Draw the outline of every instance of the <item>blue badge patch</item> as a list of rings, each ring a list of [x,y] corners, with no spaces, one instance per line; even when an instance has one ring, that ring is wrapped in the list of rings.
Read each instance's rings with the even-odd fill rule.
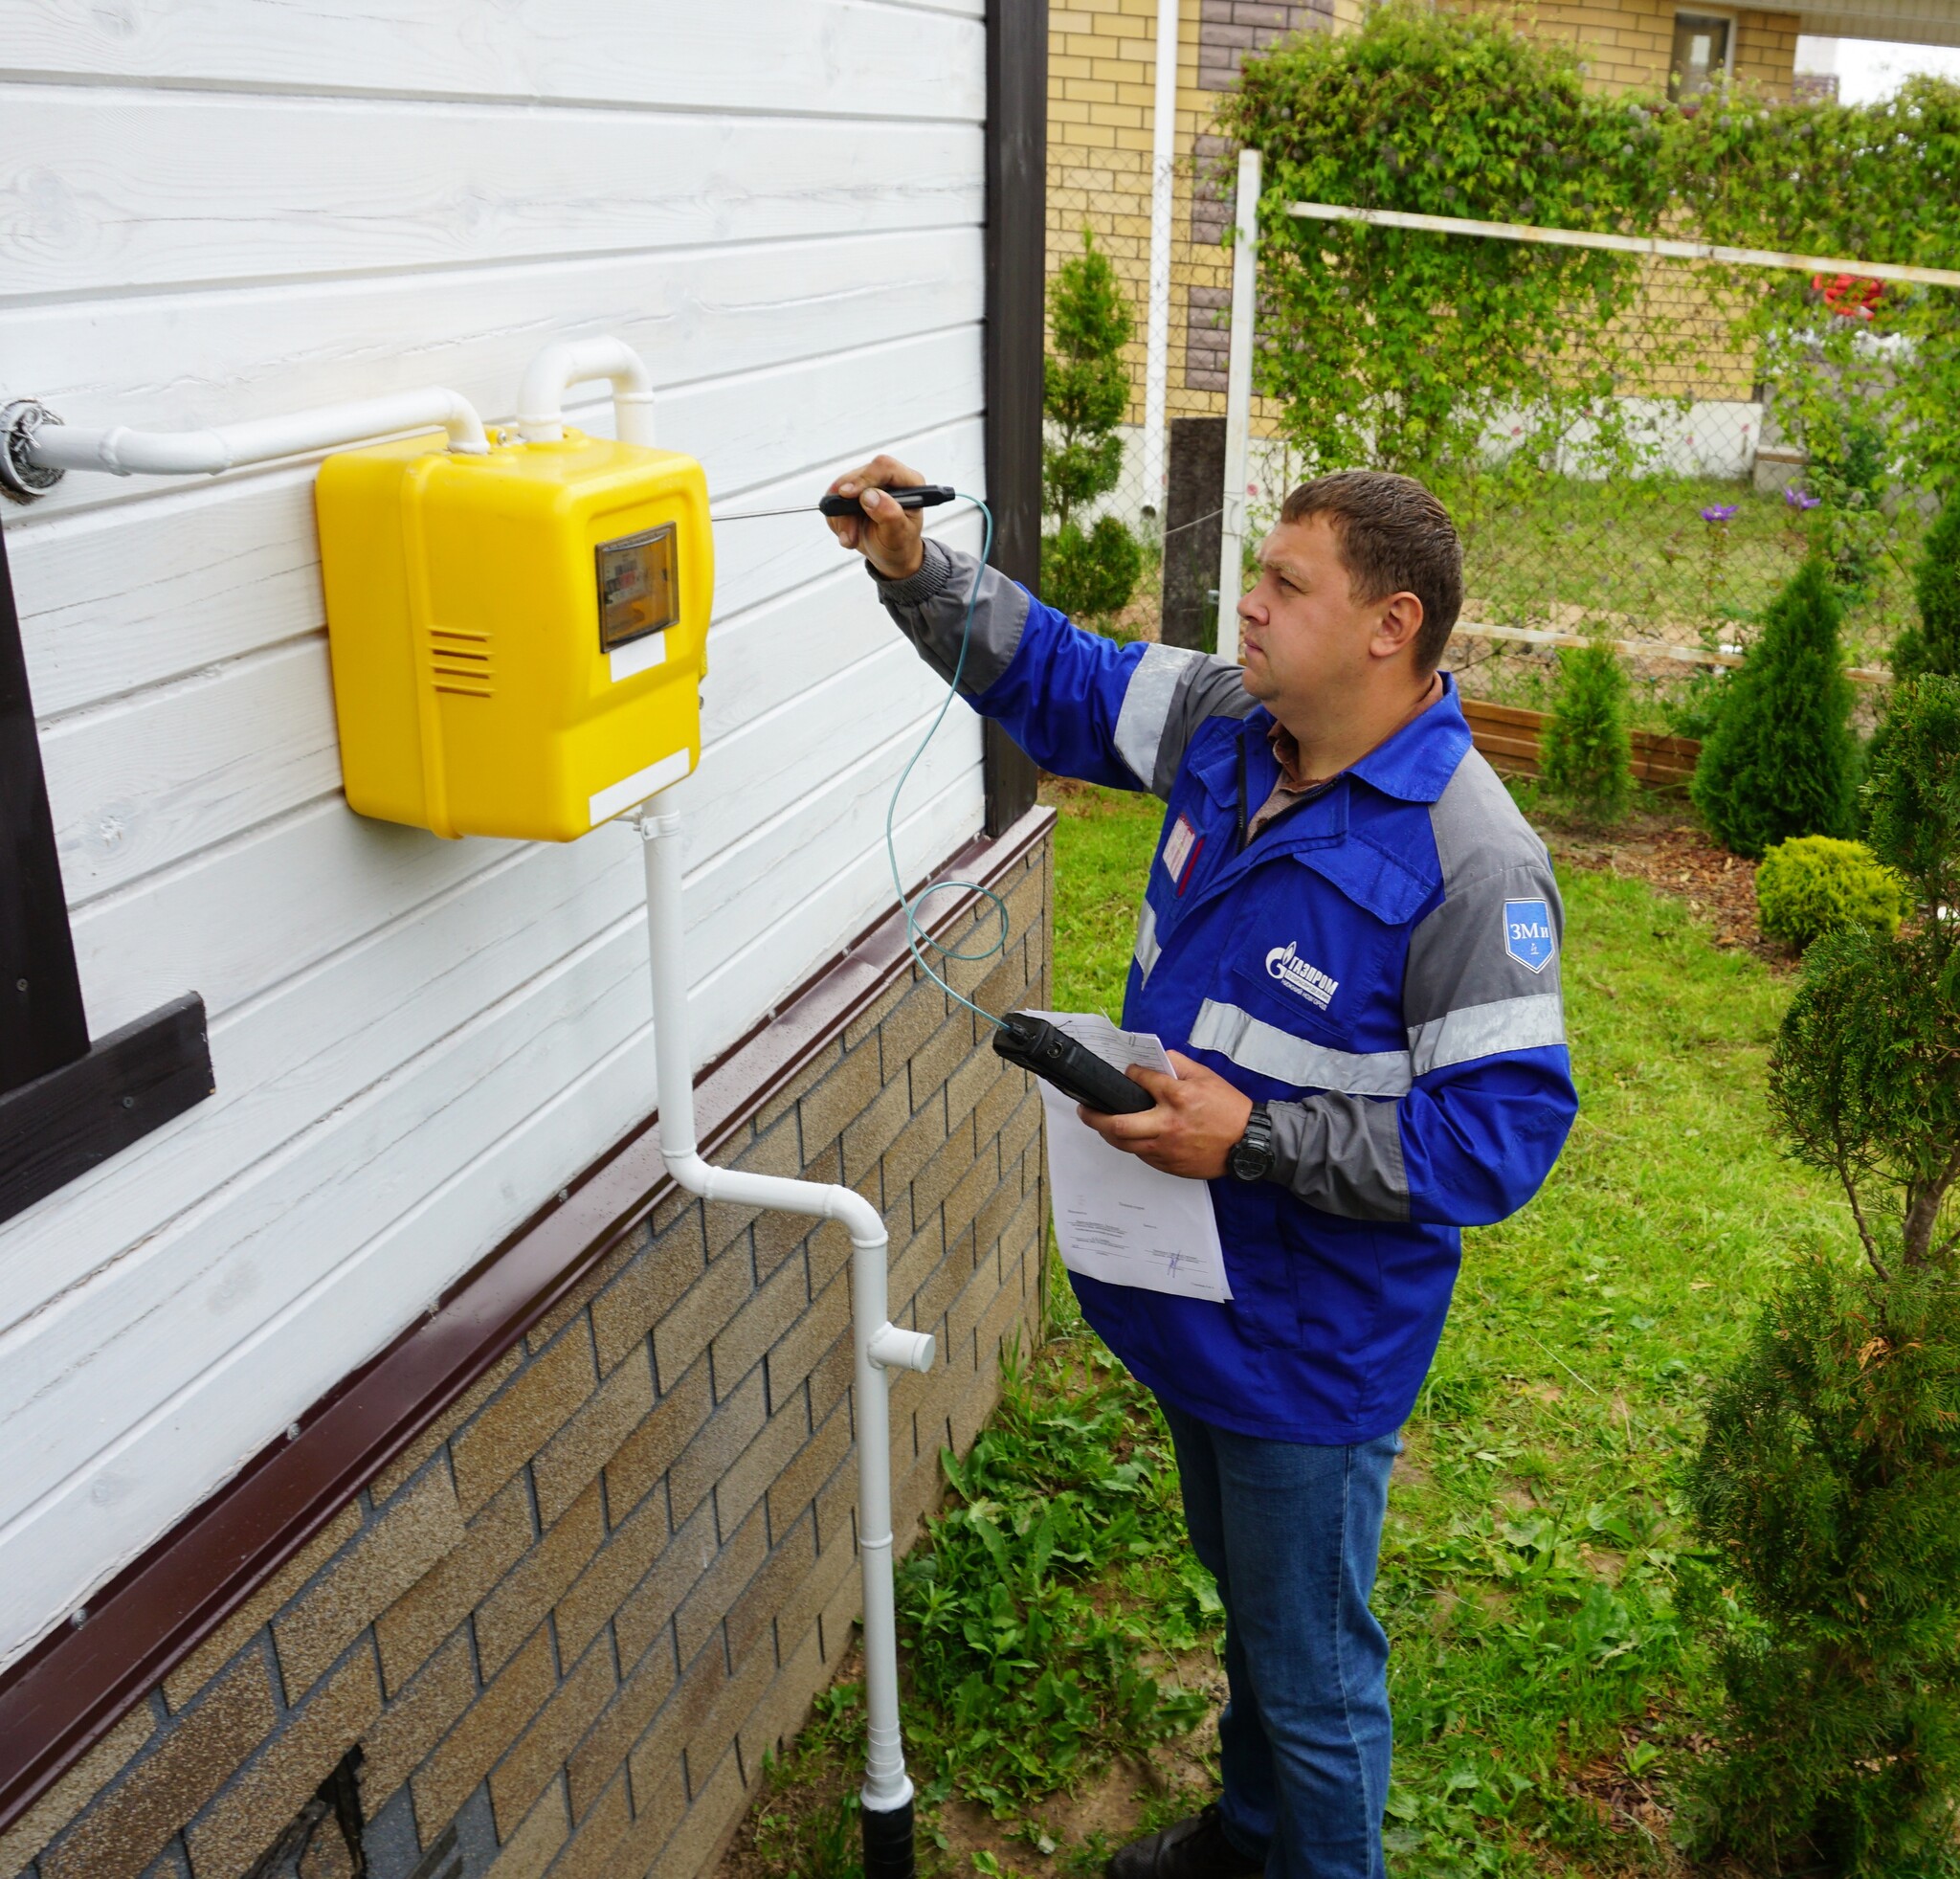
[[[1555,948],[1554,932],[1548,902],[1539,900],[1507,900],[1503,906],[1505,948],[1510,956],[1535,973],[1543,971],[1552,958]]]

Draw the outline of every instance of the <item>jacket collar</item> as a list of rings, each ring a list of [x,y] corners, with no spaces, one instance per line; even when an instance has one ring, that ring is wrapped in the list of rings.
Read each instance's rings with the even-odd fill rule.
[[[1393,735],[1347,769],[1342,774],[1361,779],[1382,794],[1408,802],[1433,803],[1440,796],[1472,745],[1472,735],[1463,715],[1454,676],[1443,672],[1443,695]],[[1265,746],[1274,718],[1262,705],[1245,720],[1245,733],[1256,754],[1263,754],[1276,773],[1278,768]]]

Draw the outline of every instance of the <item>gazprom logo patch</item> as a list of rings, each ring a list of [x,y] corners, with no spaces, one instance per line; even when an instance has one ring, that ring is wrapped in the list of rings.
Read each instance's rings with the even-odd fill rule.
[[[1555,938],[1548,902],[1540,900],[1507,900],[1503,906],[1505,949],[1509,955],[1535,973],[1543,971],[1555,953]]]
[[[1295,943],[1290,942],[1284,949],[1275,948],[1266,955],[1265,966],[1269,974],[1321,1009],[1325,1009],[1338,987],[1338,982],[1299,956]]]

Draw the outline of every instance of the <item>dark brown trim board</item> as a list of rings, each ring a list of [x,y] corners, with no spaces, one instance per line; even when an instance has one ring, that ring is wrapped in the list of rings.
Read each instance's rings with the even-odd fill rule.
[[[58,863],[57,850],[4,536],[0,530],[0,1090],[27,1085],[83,1056],[89,1040]]]
[[[11,1218],[198,1103],[214,1088],[202,1001],[193,992],[90,1044],[4,534],[0,532],[0,1221]]]
[[[613,1147],[454,1286],[442,1302],[301,1420],[297,1435],[264,1451],[92,1599],[79,1622],[61,1627],[0,1678],[0,1830],[10,1824],[139,1699],[291,1556],[671,1194],[652,1117]],[[826,1044],[911,970],[901,915],[881,918],[698,1079],[700,1135],[709,1155],[812,1064]],[[1054,813],[1034,808],[999,837],[975,837],[939,871],[987,884],[1008,877],[1048,835]],[[978,895],[947,895],[930,925],[942,933],[973,915]]]
[[[985,445],[988,493],[996,525],[992,565],[1032,589],[1039,579],[1046,218],[1045,211],[1048,34],[1048,0],[989,0],[986,82],[988,91],[985,360],[986,389]],[[1001,833],[1036,803],[1036,767],[998,727],[990,722],[984,731],[988,833]]]

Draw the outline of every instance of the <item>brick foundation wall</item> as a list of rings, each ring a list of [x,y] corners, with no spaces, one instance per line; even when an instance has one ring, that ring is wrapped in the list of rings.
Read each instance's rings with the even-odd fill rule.
[[[0,1879],[242,1879],[253,1872],[320,1879],[356,1870],[345,1836],[361,1838],[370,1879],[692,1878],[711,1863],[741,1814],[765,1755],[795,1731],[847,1646],[858,1605],[847,1239],[840,1228],[673,1196],[0,1836]],[[755,1170],[850,1183],[880,1208],[891,1231],[893,1320],[939,1335],[937,1369],[894,1376],[895,1530],[903,1548],[942,1491],[941,1445],[965,1453],[996,1399],[1001,1347],[1037,1326],[1046,1207],[1037,1098],[1024,1074],[995,1059],[972,1016],[907,968],[714,1158]],[[1051,849],[1045,833],[1004,878],[1014,946],[956,981],[993,1010],[1048,1001]]]

